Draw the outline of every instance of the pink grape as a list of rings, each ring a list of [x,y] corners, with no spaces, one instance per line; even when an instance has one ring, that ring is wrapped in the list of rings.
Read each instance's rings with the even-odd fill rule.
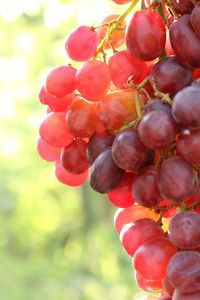
[[[64,184],[71,186],[75,186],[74,187],[83,185],[86,181],[88,177],[88,171],[83,172],[85,173],[79,174],[73,174],[64,169],[60,161],[57,161],[55,167],[55,174],[58,180],[59,181]]]
[[[91,61],[88,61],[83,64],[81,68],[77,71],[75,79],[76,88],[85,99],[92,101],[97,101],[101,99],[106,93],[109,89],[111,81],[109,69],[107,65],[103,62],[99,60],[95,60]]]
[[[68,36],[65,44],[65,48],[69,57],[73,60],[78,61],[85,61],[91,58],[95,53],[97,48],[98,42],[97,32],[90,27],[88,26],[80,26],[72,31]]]
[[[66,114],[61,112],[56,112],[54,113],[49,113],[45,118],[41,124],[40,127],[39,132],[42,139],[47,143],[54,147],[64,147],[68,145],[73,141],[74,137],[69,131],[67,128],[66,124],[65,117]]]
[[[156,222],[151,219],[147,218],[143,218],[135,221],[124,226],[120,233],[120,240],[128,255],[132,256],[134,255],[136,250],[145,242],[150,239],[160,237],[164,237],[164,232],[161,228]]]
[[[133,258],[133,265],[137,272],[139,272],[145,279],[150,280],[160,280],[166,277],[167,269],[168,264],[172,256],[177,252],[177,248],[166,238],[155,238],[149,240],[145,242],[137,249]]]
[[[55,161],[59,159],[62,148],[59,148],[53,147],[47,143],[40,137],[38,137],[37,142],[37,150],[42,159],[47,160],[45,161],[51,162]]]
[[[52,70],[48,75],[46,79],[45,90],[46,88],[47,93],[51,94],[57,97],[63,97],[70,93],[72,93],[75,89],[75,77],[77,70],[71,66],[69,65],[67,66],[60,66]]]

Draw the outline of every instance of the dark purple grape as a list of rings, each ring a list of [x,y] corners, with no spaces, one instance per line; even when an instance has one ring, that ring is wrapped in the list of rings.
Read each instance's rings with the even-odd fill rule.
[[[190,15],[186,14],[176,21],[172,23],[169,29],[170,41],[173,49],[177,57],[183,65],[184,65],[189,68],[196,68],[200,67],[200,39],[199,37],[194,30],[191,24],[190,19]]]
[[[191,13],[194,7],[192,1],[190,0],[171,0],[171,3],[174,9],[177,13],[182,15],[185,14]]]
[[[138,132],[137,129],[133,128],[128,128],[119,133],[115,138],[112,147],[112,153],[113,159],[117,165],[121,168],[125,170],[130,170],[136,173],[147,160],[148,159],[149,151],[141,142],[138,136]]]
[[[87,143],[84,141],[80,139],[76,139],[68,146],[64,148],[61,152],[61,163],[64,168],[65,169],[69,172],[75,174],[80,174],[84,172],[89,168],[89,164],[86,155]]]
[[[174,98],[172,105],[172,114],[176,122],[182,126],[183,128],[196,129],[200,128],[200,88],[198,87],[191,86],[185,88],[178,92]]]
[[[188,250],[197,249],[200,245],[200,214],[199,214],[195,212],[191,212],[187,211],[189,212],[181,212],[174,216],[171,221],[170,223],[169,230],[169,237],[173,244],[179,248],[181,249]]]
[[[191,164],[193,165],[200,166],[200,130],[193,131],[191,132],[188,130],[184,130],[180,135],[178,140],[176,144],[178,152]]]
[[[164,111],[159,110],[155,110],[145,115],[141,121],[138,127],[138,131],[139,137],[141,141],[147,148],[152,149],[156,149],[170,146],[173,142],[175,139],[178,129],[177,125],[174,120],[172,116],[168,113]]]
[[[196,251],[182,251],[178,252],[173,256],[169,262],[167,270],[167,276],[170,281],[174,286],[174,287],[178,289],[183,293],[193,293],[199,291],[200,291],[200,253]]]
[[[199,37],[200,37],[200,3],[198,3],[193,10],[190,16],[190,19],[192,26]]]
[[[156,170],[152,167],[146,167],[141,171],[139,172],[133,182],[132,190],[132,194],[134,199],[137,203],[146,207],[151,207],[155,206],[163,200],[157,185],[157,181],[158,171]]]
[[[115,136],[104,132],[100,132],[95,134],[90,138],[87,149],[87,154],[88,160],[90,163],[92,165],[95,159],[105,150],[112,145]]]
[[[158,177],[158,183],[159,189],[162,195],[169,200],[180,202],[188,198],[195,193],[198,186],[198,179],[192,168],[192,166],[180,156],[176,156],[165,160],[162,162]]]
[[[200,291],[199,291],[195,293],[188,293],[190,294],[186,293],[188,294],[184,293],[181,293],[180,290],[176,289],[175,288],[175,292],[174,292],[172,300],[199,300],[200,298]]]
[[[159,91],[163,92],[164,93],[168,93],[172,96],[174,96],[177,92],[185,87],[190,85],[192,81],[192,71],[180,63],[177,58],[174,56],[172,57],[167,57],[159,61],[155,64],[151,70],[150,77],[156,81],[156,85]]]
[[[100,193],[108,193],[116,187],[118,186],[123,177],[125,173],[124,170],[120,169],[114,162],[112,158],[112,156],[111,149],[107,149],[98,156],[95,160],[91,170],[90,179],[90,184],[92,188],[96,191]]]
[[[156,99],[152,99],[148,102],[147,103],[144,108],[144,114],[146,114],[155,110],[161,110],[171,114],[171,107],[169,105],[162,102],[160,101],[162,100],[158,99],[154,98]]]

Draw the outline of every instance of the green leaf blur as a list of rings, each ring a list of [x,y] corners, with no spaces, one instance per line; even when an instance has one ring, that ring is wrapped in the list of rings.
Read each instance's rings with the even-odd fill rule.
[[[131,262],[120,245],[119,238],[113,227],[113,218],[114,210],[105,197],[91,191],[86,184],[83,188],[70,188],[58,183],[54,175],[54,165],[41,160],[36,151],[35,143],[40,122],[45,114],[45,108],[38,102],[38,90],[46,72],[51,68],[68,61],[64,49],[64,41],[68,32],[78,24],[88,23],[92,25],[99,19],[114,11],[120,11],[123,7],[119,8],[109,0],[78,0],[74,1],[60,0],[34,0],[28,1],[0,0],[0,104],[0,246],[0,300],[66,300],[70,299],[77,300],[123,300],[138,299],[134,279]]]

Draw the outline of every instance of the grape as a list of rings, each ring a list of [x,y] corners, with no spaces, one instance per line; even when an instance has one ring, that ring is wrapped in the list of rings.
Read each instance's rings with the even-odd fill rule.
[[[160,91],[164,93],[168,93],[172,96],[174,96],[178,91],[191,84],[192,80],[192,71],[181,64],[175,56],[171,56],[173,57],[167,57],[161,60],[155,64],[151,70],[150,77],[154,79],[156,81],[156,85],[159,91]]]
[[[199,37],[200,37],[200,3],[197,3],[197,4],[193,10],[190,16],[190,19],[192,26]]]
[[[128,172],[126,172],[122,180],[116,188],[107,195],[109,200],[111,201],[111,203],[118,207],[123,208],[129,207],[134,204],[134,199],[131,192],[132,190],[132,185],[135,174]]]
[[[161,194],[169,200],[180,202],[188,198],[193,194],[194,194],[198,186],[198,179],[191,166],[191,165],[180,156],[175,156],[177,157],[172,157],[167,159],[162,162],[160,170],[158,176],[158,186]]]
[[[146,167],[138,173],[136,177],[133,182],[132,190],[132,194],[136,202],[146,207],[151,207],[155,206],[161,202],[163,198],[162,197],[159,190],[157,185],[157,181],[158,171],[156,170],[152,167]],[[145,186],[144,184],[145,181]]]
[[[181,212],[176,215],[175,215],[171,221],[169,228],[169,237],[173,244],[179,248],[181,249],[188,250],[195,249],[199,247],[200,247],[200,216],[198,213],[194,212]]]
[[[106,130],[111,131],[119,130],[124,124],[128,123],[137,119],[137,114],[135,106],[135,90],[130,89],[126,89],[124,90],[120,90],[110,93],[109,93],[102,98],[98,103],[98,117],[102,124]]]
[[[179,206],[175,206],[171,208],[166,211],[163,216],[165,218],[170,218],[174,216],[179,208]],[[160,204],[159,202],[159,206],[168,206],[172,203],[168,200],[167,199],[163,200]]]
[[[75,89],[75,77],[77,70],[71,66],[59,66],[51,71],[48,75],[46,79],[45,90],[46,88],[47,93],[51,94],[57,97],[62,97],[68,94],[73,92]]]
[[[85,62],[77,72],[76,74],[75,81],[76,88],[85,99],[92,101],[97,101],[99,100],[105,95],[109,88],[111,82],[109,69],[107,65],[103,62],[99,60],[92,60],[94,61],[89,61]]]
[[[74,60],[77,61],[85,61],[91,58],[95,54],[97,47],[98,43],[98,39],[96,31],[94,31],[91,27],[87,26],[81,26],[75,29],[69,34],[65,43],[65,48],[69,57]]]
[[[145,115],[139,124],[138,129],[138,131],[139,137],[141,141],[147,148],[152,149],[167,147],[171,145],[175,139],[178,129],[177,125],[170,114],[162,110],[155,110]]]
[[[180,290],[180,292],[185,293],[193,293],[199,291],[200,291],[200,253],[195,251],[180,251],[175,254],[171,259],[168,266],[167,271],[167,276],[170,281],[174,286],[176,288]]]
[[[97,118],[96,103],[94,103],[87,101],[77,94],[72,103],[69,107],[66,116],[67,127],[69,128],[70,132],[72,132],[75,136],[80,137],[89,137],[93,135],[97,130],[99,126],[99,122]]]
[[[118,52],[111,56],[109,60],[109,66],[111,77],[112,82],[116,85],[115,86],[121,89],[125,88],[127,82],[130,77],[134,84],[139,84],[141,80],[141,78],[147,67],[145,63],[141,61],[137,61],[128,51],[124,50],[119,52]]]
[[[107,193],[111,191],[118,186],[124,175],[124,171],[117,166],[114,162],[112,158],[111,149],[107,149],[98,156],[95,160],[91,170],[90,177],[90,184],[92,188],[96,191],[100,193]]]
[[[189,198],[185,201],[185,203],[187,207],[193,204],[194,204],[200,200],[200,184],[198,184],[198,187],[195,193]],[[195,210],[196,212],[196,209]]]
[[[118,4],[126,4],[130,2],[132,0],[111,0]]]
[[[109,49],[111,47],[110,44],[111,44],[113,48],[117,48],[121,46],[124,43],[125,35],[126,21],[124,20],[120,25],[112,34],[109,38],[109,43],[106,43],[105,48],[105,49]],[[97,31],[98,39],[99,44],[105,37],[107,33],[107,28],[105,27],[100,27],[102,28],[97,28],[96,33]],[[108,16],[100,23],[103,24],[108,23],[112,21],[116,20],[121,16],[117,14],[113,14]]]
[[[200,130],[198,130],[190,132],[189,130],[184,130],[186,131],[183,131],[178,140],[177,143],[176,142],[178,152],[187,160],[190,164],[200,166]]]
[[[177,57],[183,65],[184,65],[189,68],[196,68],[200,67],[200,50],[199,52],[200,44],[200,39],[194,30],[190,22],[190,15],[186,14],[176,21],[177,22],[172,23],[169,29],[170,39],[172,47]]]
[[[62,97],[57,97],[47,93],[44,87],[42,87],[39,94],[39,98],[42,104],[48,105],[52,113],[53,112],[64,112],[67,110],[73,99],[74,95],[73,93],[67,94],[66,96]]]
[[[164,237],[164,232],[156,222],[151,219],[147,218],[143,218],[135,221],[124,226],[120,233],[120,240],[127,253],[131,256],[134,256],[135,251],[145,242],[153,238]]]
[[[55,174],[58,180],[59,181],[64,184],[71,186],[75,186],[74,187],[83,185],[86,181],[88,176],[88,172],[87,171],[81,174],[73,174],[64,169],[60,161],[57,161],[55,167]]]
[[[184,128],[195,129],[196,129],[200,128],[200,87],[191,86],[185,88],[178,92],[174,98],[172,105],[172,113],[175,120],[178,124]]]
[[[174,9],[177,13],[182,15],[184,14],[188,14],[192,12],[194,6],[193,5],[191,0],[171,0],[171,3]]]
[[[89,164],[86,155],[87,143],[84,141],[80,139],[75,139],[71,144],[64,148],[63,149],[61,153],[61,162],[63,167],[69,172],[75,174],[79,174],[83,173],[89,168]]]
[[[200,291],[199,291],[195,293],[188,293],[190,294],[181,293],[180,290],[176,289],[175,288],[175,292],[174,292],[172,300],[199,300],[200,298]]]
[[[146,114],[155,110],[161,110],[166,112],[170,114],[171,114],[171,109],[169,105],[162,102],[161,101],[160,99],[154,98],[155,99],[150,99],[149,103],[148,101],[144,108],[144,114]]]
[[[95,159],[105,150],[112,145],[115,135],[109,134],[105,132],[99,132],[95,134],[90,138],[87,149],[87,154],[88,160],[90,163],[92,165]]]
[[[118,133],[115,138],[112,147],[112,153],[113,159],[117,165],[121,168],[125,170],[130,170],[134,172],[137,172],[147,160],[149,151],[141,142],[138,136],[138,133],[136,128],[128,128]]]
[[[133,265],[137,272],[139,272],[145,279],[150,280],[160,280],[166,277],[167,266],[172,256],[177,252],[177,248],[166,238],[155,238],[147,241],[142,244],[136,251],[133,260]]]
[[[53,147],[47,143],[40,137],[38,137],[37,142],[37,150],[42,159],[47,160],[45,161],[51,162],[55,161],[59,159],[61,150],[63,148],[57,148]]]
[[[141,60],[148,61],[152,60],[160,56],[164,49],[165,45],[166,37],[165,26],[160,15],[156,12],[150,11],[136,11],[133,15],[127,28],[126,37],[126,43],[128,51],[137,59]]]
[[[168,295],[171,296],[173,295],[175,289],[173,285],[171,283],[167,277],[166,277],[162,280],[163,286]]]
[[[136,282],[139,287],[144,290],[148,292],[158,293],[163,291],[163,287],[162,282],[161,280],[151,281],[146,280],[140,273],[136,272],[135,275]]]
[[[54,147],[63,147],[67,146],[73,141],[74,137],[69,131],[67,128],[66,124],[65,117],[66,114],[61,112],[57,112],[53,113],[49,113],[43,121],[40,126],[39,132],[42,139],[47,143]]]
[[[114,217],[114,224],[115,228],[118,233],[122,230],[123,226],[127,224],[143,218],[149,218],[155,221],[156,221],[159,219],[159,215],[152,211],[142,206],[138,205],[133,205],[127,208],[117,210]]]

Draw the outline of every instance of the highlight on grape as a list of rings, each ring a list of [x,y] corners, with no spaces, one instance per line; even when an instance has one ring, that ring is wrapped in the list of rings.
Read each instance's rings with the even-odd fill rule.
[[[56,67],[49,72],[39,94],[40,101],[46,108],[47,113],[40,126],[37,147],[38,152],[42,159],[55,164],[55,175],[61,183],[71,186],[79,186],[89,180],[91,187],[97,192],[107,194],[107,198],[117,209],[114,218],[114,225],[126,253],[131,257],[137,285],[147,293],[146,299],[175,300],[200,300],[200,120],[200,0],[111,0],[121,7],[122,13],[109,15],[99,24],[84,24],[68,33],[63,45],[69,63]]]

